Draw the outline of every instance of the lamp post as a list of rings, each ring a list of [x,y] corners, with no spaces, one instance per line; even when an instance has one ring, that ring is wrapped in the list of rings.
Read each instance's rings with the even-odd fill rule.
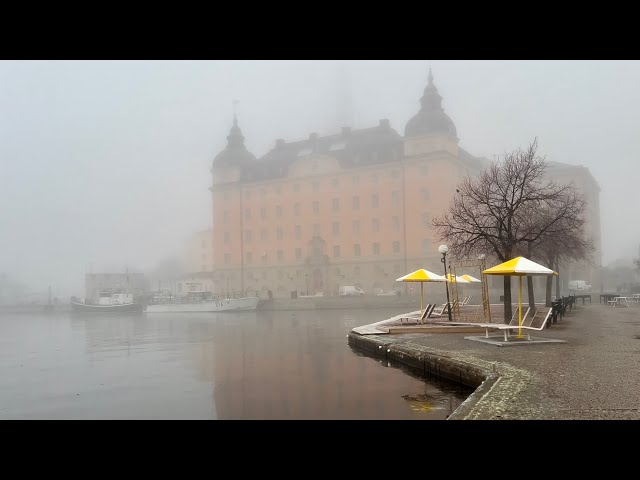
[[[226,297],[229,298],[229,276],[227,273],[226,278]]]
[[[449,294],[447,274],[446,259],[446,255],[448,252],[448,246],[443,244],[439,246],[438,250],[442,255],[441,261],[444,265],[445,277],[445,282],[447,298],[447,304],[448,318],[450,322],[452,321],[451,314],[451,308]]]
[[[305,274],[306,286],[306,296],[309,296],[309,292],[308,279],[308,274]]]

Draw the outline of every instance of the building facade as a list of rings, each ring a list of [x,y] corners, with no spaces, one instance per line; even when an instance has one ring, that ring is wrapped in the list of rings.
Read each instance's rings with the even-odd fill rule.
[[[215,157],[212,167],[213,248],[213,276],[215,293],[223,293],[228,283],[234,291],[257,291],[263,294],[270,290],[278,297],[288,297],[291,292],[337,294],[340,285],[357,285],[370,292],[375,289],[389,290],[396,286],[395,279],[408,271],[428,265],[440,266],[437,241],[430,226],[433,216],[442,213],[447,206],[457,183],[466,175],[476,173],[487,160],[475,157],[460,148],[455,126],[442,107],[442,100],[430,74],[428,84],[421,99],[421,110],[407,123],[403,137],[385,120],[370,128],[355,130],[344,128],[341,133],[321,137],[313,133],[305,140],[293,142],[277,140],[273,149],[259,159],[247,151],[236,117],[229,136],[227,147]]]
[[[184,252],[185,271],[190,273],[201,272],[213,272],[212,244],[213,246],[212,230],[208,229],[197,232],[190,237],[186,242]]]
[[[306,294],[336,295],[341,285],[356,285],[368,292],[398,288],[395,278],[418,268],[442,269],[437,239],[431,225],[432,218],[443,213],[448,206],[458,183],[467,175],[475,176],[489,162],[486,158],[474,156],[460,147],[455,125],[446,113],[430,72],[418,112],[406,123],[403,136],[384,118],[377,126],[356,130],[345,128],[333,135],[319,136],[313,132],[306,140],[289,142],[279,139],[268,153],[258,159],[245,148],[244,139],[235,116],[226,148],[215,157],[212,166],[212,276],[214,293],[256,291],[264,297],[270,289],[275,297]],[[597,190],[591,189],[597,200],[590,206],[596,212],[590,225],[597,234],[599,250],[599,207]],[[557,163],[554,173],[557,181],[565,174]]]

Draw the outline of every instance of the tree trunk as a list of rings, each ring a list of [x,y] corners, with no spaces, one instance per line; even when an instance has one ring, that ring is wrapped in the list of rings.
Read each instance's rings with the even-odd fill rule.
[[[510,322],[512,314],[511,289],[511,276],[503,276],[504,284],[504,323],[507,324]]]
[[[545,304],[548,308],[552,306],[551,302],[552,302],[551,298],[552,294],[552,289],[553,275],[551,275],[546,278],[546,300]]]
[[[531,310],[531,315],[535,310],[535,303],[534,292],[533,277],[531,276],[527,276],[527,286],[528,292],[529,306]]]
[[[556,276],[556,299],[560,298],[560,289],[559,276],[560,275]],[[559,274],[559,263],[556,259],[556,270]]]

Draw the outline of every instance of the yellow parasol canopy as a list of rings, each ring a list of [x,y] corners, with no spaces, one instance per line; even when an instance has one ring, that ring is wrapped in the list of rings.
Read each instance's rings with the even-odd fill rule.
[[[456,283],[471,283],[470,281],[466,279],[461,276],[455,276],[455,279],[452,274],[448,273],[447,275],[446,273],[446,278],[449,283],[455,282]]]
[[[397,279],[395,281],[410,282],[420,282],[421,288],[421,316],[423,313],[423,286],[425,282],[445,282],[446,280],[444,276],[441,276],[425,269],[419,269],[404,276]]]
[[[557,274],[552,270],[525,258],[520,256],[490,268],[483,271],[483,274],[492,275],[515,276],[519,276],[519,327],[522,327],[522,277],[530,275],[550,275]],[[519,328],[518,338],[522,338],[522,329]]]
[[[466,274],[462,275],[461,276],[461,277],[471,283],[478,283],[482,281],[470,275]]]
[[[540,275],[550,275],[554,274],[554,271],[550,269],[525,258],[520,256],[483,271],[484,274],[491,275],[513,275],[517,276]]]

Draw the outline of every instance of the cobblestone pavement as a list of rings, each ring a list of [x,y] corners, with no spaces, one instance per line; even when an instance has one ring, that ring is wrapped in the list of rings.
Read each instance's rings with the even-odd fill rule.
[[[567,344],[537,344],[522,346],[501,347],[464,340],[465,334],[406,334],[385,336],[393,342],[418,345],[446,353],[450,357],[486,366],[488,362],[495,362],[497,371],[502,377],[465,417],[471,419],[640,419],[640,304],[626,308],[612,308],[597,304],[584,306],[580,304],[561,321],[542,332],[536,332],[536,336],[566,340]]]

